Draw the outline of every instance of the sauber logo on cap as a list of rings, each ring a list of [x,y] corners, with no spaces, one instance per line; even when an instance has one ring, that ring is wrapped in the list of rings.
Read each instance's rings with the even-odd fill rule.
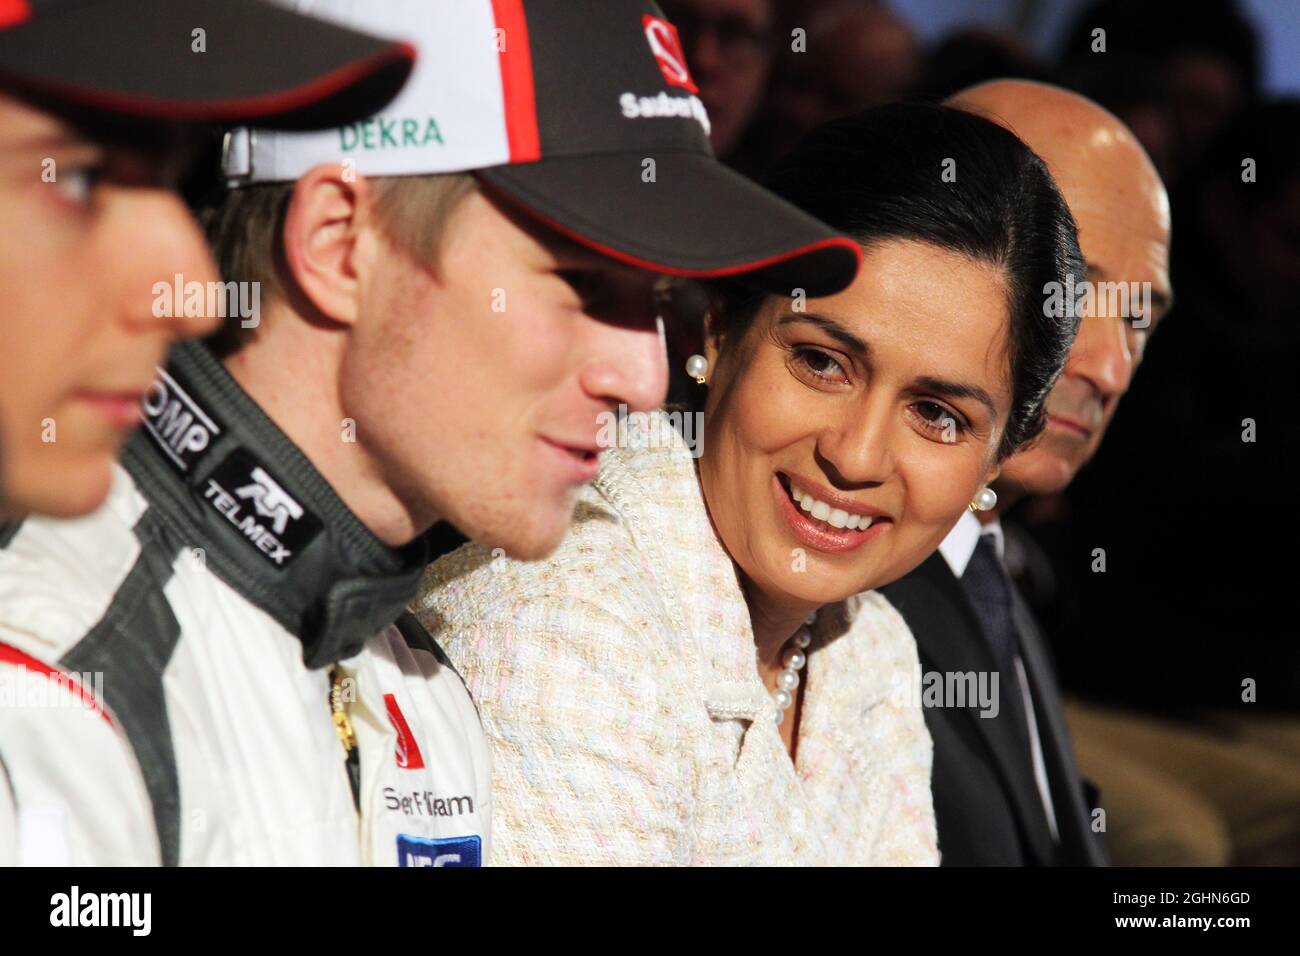
[[[671,85],[683,88],[693,93],[699,93],[698,87],[691,76],[677,30],[671,23],[661,18],[646,14],[643,18],[643,26],[652,52],[667,83]]]
[[[420,750],[413,734],[393,694],[385,694],[384,699],[389,719],[397,734],[395,753],[397,767],[405,769],[422,769],[425,765]]]

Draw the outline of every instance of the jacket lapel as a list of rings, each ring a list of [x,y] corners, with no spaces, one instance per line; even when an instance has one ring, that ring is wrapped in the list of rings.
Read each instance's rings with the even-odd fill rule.
[[[1095,866],[1108,865],[1099,837],[1091,830],[1091,808],[1085,804],[1083,784],[1076,764],[1054,672],[1050,662],[1047,649],[1032,613],[1013,584],[1013,610],[1020,636],[1021,653],[1035,706],[1038,725],[1062,842],[1070,862]]]
[[[1044,808],[1034,780],[1029,741],[1021,729],[1027,726],[1018,680],[1014,673],[1000,673],[998,692],[1000,711],[996,718],[982,718],[977,707],[962,708],[988,746],[1012,802],[1030,851],[1040,865],[1052,864],[1057,856]],[[927,582],[941,605],[924,614],[933,622],[913,627],[924,669],[941,672],[993,672],[998,666],[967,594],[941,554],[935,552],[913,573]],[[914,618],[909,608],[909,622]]]

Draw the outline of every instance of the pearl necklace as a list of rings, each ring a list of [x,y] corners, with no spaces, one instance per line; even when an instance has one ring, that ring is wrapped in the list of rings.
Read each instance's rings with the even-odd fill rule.
[[[817,615],[814,611],[806,619],[803,625],[789,643],[793,644],[784,652],[783,671],[778,675],[777,689],[772,692],[776,706],[775,723],[779,726],[783,722],[786,712],[793,703],[793,695],[800,682],[799,671],[803,669],[807,661],[805,651],[812,641],[810,630],[816,620]]]

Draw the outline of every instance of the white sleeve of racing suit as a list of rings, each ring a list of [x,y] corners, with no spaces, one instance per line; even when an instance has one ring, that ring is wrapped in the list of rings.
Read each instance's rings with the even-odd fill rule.
[[[0,786],[0,864],[13,862],[19,865],[160,865],[161,857],[150,799],[132,747],[95,692],[84,684],[76,685],[54,668],[45,668],[33,659],[32,667],[0,662],[0,754],[5,764]]]

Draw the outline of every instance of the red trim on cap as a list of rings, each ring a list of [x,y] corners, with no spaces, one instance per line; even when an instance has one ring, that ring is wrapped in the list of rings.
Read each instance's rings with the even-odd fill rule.
[[[37,673],[47,678],[56,678],[69,689],[70,694],[78,696],[87,708],[101,717],[112,727],[113,721],[109,716],[98,704],[93,695],[85,690],[81,685],[77,675],[51,666],[31,656],[8,644],[0,643],[0,663],[8,663],[22,667],[28,671]]]
[[[29,19],[31,12],[26,0],[0,0],[0,30],[9,28],[22,23]]]
[[[736,265],[710,269],[688,269],[654,262],[618,250],[591,239],[538,211],[520,199],[478,176],[480,183],[487,186],[491,195],[505,200],[548,227],[594,251],[625,264],[655,272],[688,278],[719,278],[752,272],[824,249],[839,247],[851,250],[860,269],[863,251],[857,242],[847,237],[830,237],[790,251]]]
[[[541,156],[531,51],[526,19],[522,0],[491,0],[496,27],[503,32],[505,42],[499,53],[499,67],[502,83],[506,125],[511,163],[532,162]]]
[[[311,106],[360,81],[391,63],[402,60],[412,63],[416,56],[415,47],[400,41],[364,59],[351,62],[295,88],[245,98],[202,103],[150,96],[131,95],[16,77],[11,79],[18,84],[78,103],[120,113],[138,113],[149,119],[203,122],[261,120],[290,113]]]

